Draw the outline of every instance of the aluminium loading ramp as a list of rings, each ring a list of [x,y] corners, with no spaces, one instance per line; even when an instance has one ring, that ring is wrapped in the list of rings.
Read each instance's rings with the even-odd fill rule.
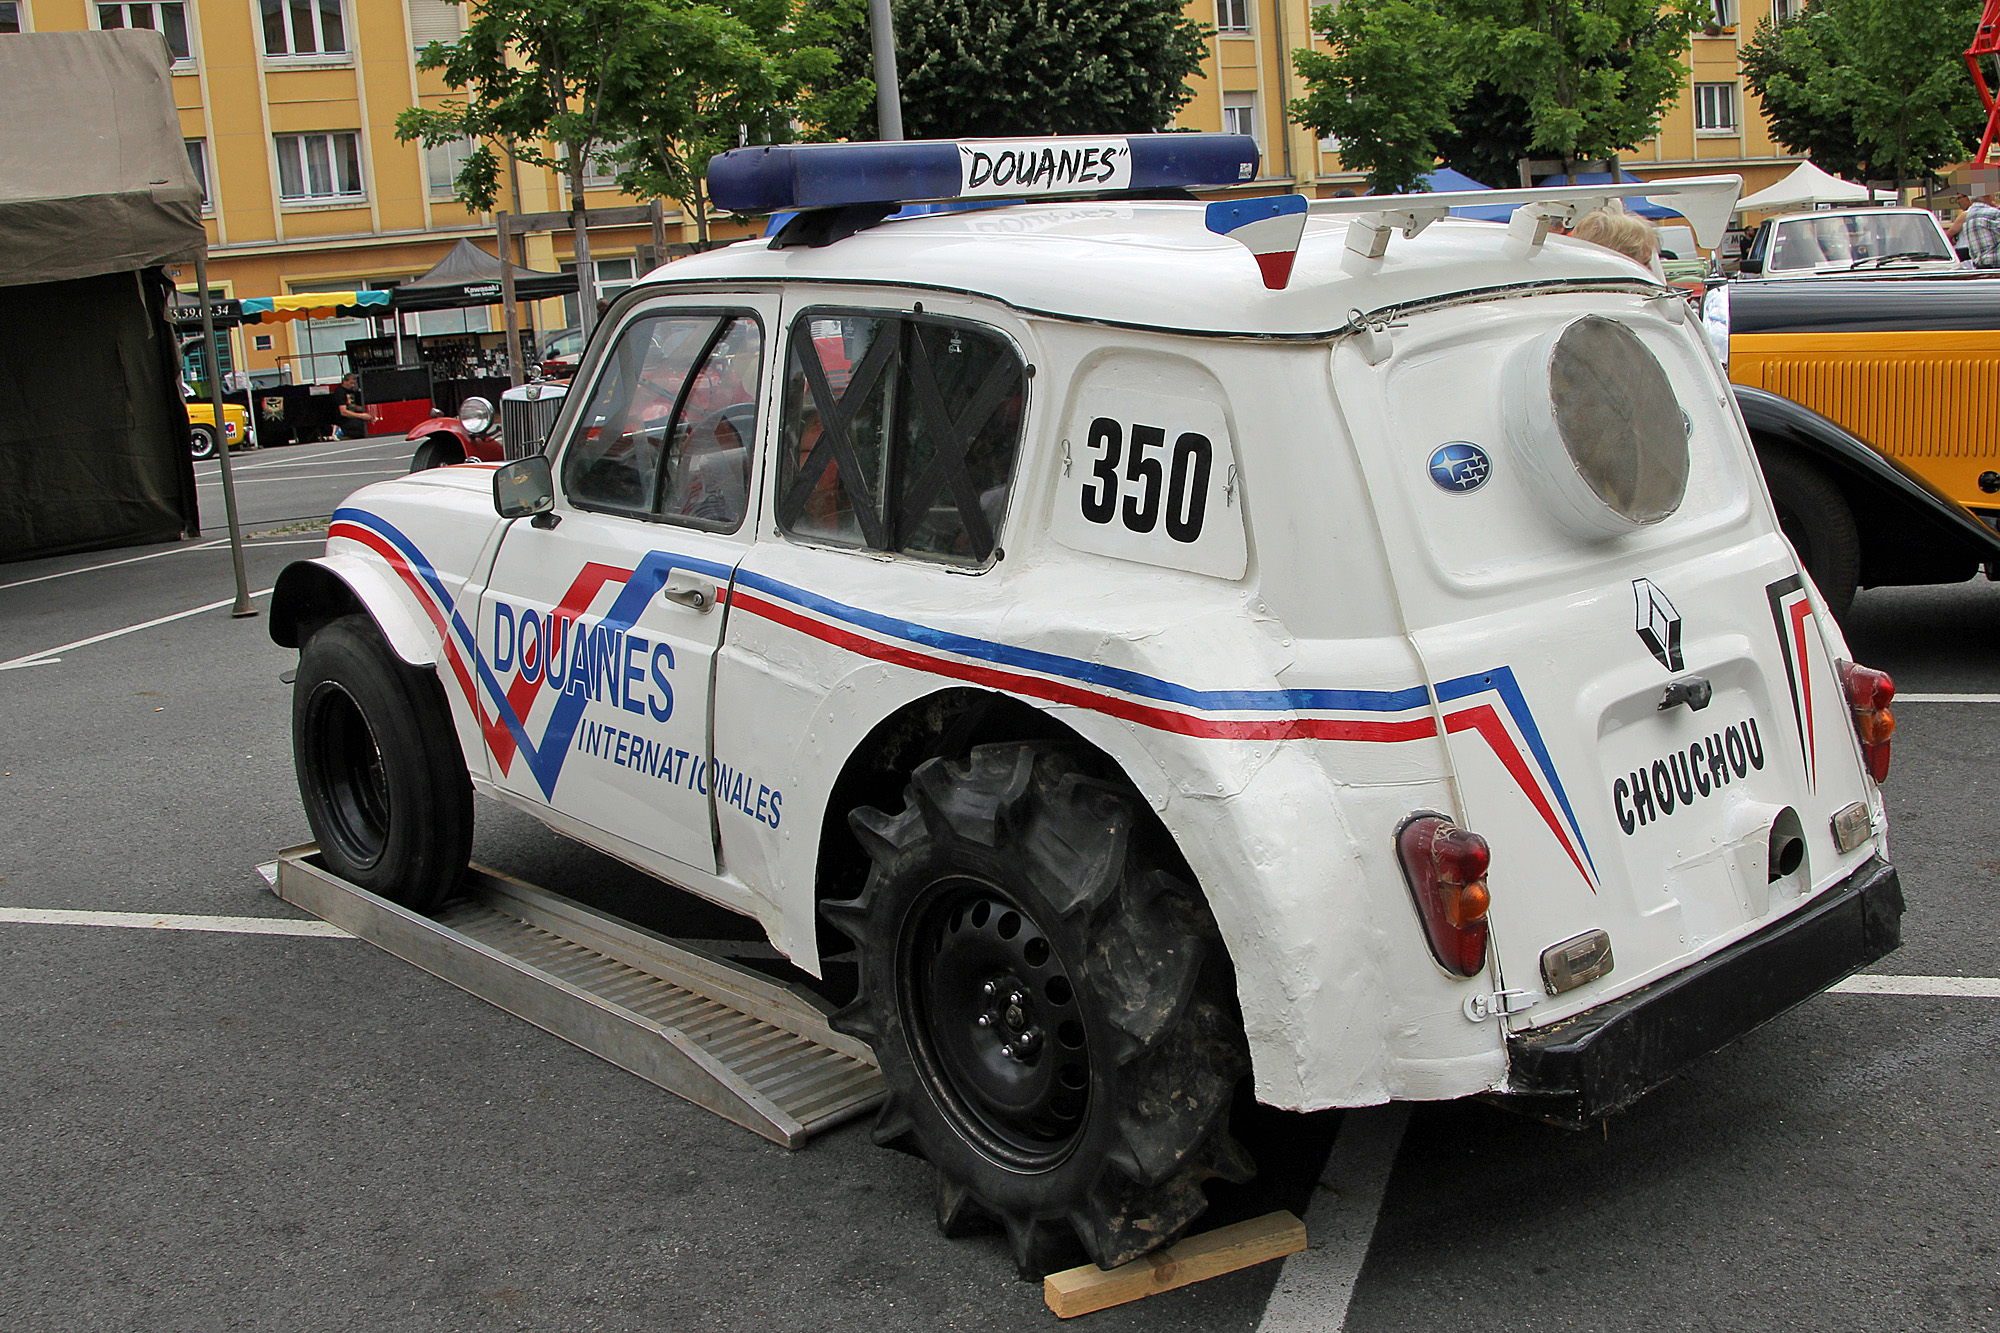
[[[786,1147],[797,1148],[811,1135],[873,1109],[884,1094],[883,1080],[867,1045],[830,1029],[822,1002],[809,995],[554,894],[476,866],[467,871],[463,892],[431,917],[410,911],[330,874],[308,844],[279,853],[273,890],[279,897],[622,1068]]]

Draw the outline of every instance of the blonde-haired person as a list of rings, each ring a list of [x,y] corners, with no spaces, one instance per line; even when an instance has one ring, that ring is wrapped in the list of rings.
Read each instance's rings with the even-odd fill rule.
[[[1625,255],[1650,269],[1656,278],[1664,282],[1664,271],[1660,263],[1657,230],[1646,219],[1622,210],[1599,209],[1584,216],[1570,231],[1572,237],[1594,243]]]

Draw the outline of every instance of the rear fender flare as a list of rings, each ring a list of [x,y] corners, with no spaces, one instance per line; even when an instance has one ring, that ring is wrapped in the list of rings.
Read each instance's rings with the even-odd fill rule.
[[[355,556],[334,554],[292,564],[282,572],[272,594],[269,629],[272,639],[282,646],[298,649],[316,626],[356,608],[369,614],[398,658],[413,666],[434,668],[439,658],[436,632],[411,594],[393,575]]]

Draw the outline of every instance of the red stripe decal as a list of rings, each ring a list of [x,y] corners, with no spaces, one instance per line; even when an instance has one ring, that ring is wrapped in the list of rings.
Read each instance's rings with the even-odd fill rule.
[[[1802,596],[1791,608],[1790,613],[1796,649],[1799,679],[1803,695],[1809,756],[1809,786],[1816,790],[1816,741],[1812,705],[1812,693],[1810,681],[1810,668],[1806,653],[1807,638],[1804,623],[1811,610],[1809,598]]]
[[[1524,759],[1494,709],[1489,705],[1481,705],[1446,716],[1447,733],[1476,730],[1488,744],[1538,811],[1586,882],[1596,893],[1596,887],[1539,786],[1535,783]]]

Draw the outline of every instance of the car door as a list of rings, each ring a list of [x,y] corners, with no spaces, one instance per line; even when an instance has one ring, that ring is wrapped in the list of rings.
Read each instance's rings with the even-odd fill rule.
[[[505,793],[611,835],[608,849],[644,863],[660,858],[710,874],[717,870],[708,756],[710,675],[724,617],[718,607],[750,539],[750,482],[775,300],[714,296],[639,305],[624,314],[553,445],[556,503],[552,513],[512,523],[503,539],[480,611],[480,648],[497,688],[487,734],[496,782]]]

